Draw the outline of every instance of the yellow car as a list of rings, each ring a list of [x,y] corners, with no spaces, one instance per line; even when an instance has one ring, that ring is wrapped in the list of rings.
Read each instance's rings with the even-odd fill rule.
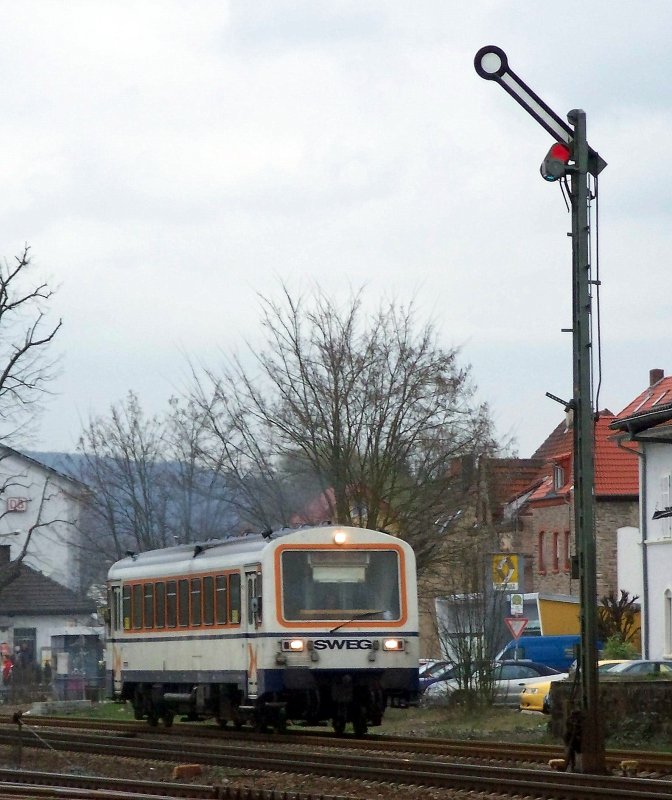
[[[552,681],[547,680],[524,687],[521,692],[519,703],[519,710],[524,711],[535,711],[543,713],[549,713],[548,698]]]
[[[520,695],[519,706],[519,710],[524,711],[534,711],[544,713],[550,713],[549,700],[550,689],[552,681],[548,680],[534,683],[523,688]],[[608,672],[618,664],[623,663],[623,660],[602,660],[598,662],[598,673]],[[574,670],[570,666],[569,678],[573,677]]]

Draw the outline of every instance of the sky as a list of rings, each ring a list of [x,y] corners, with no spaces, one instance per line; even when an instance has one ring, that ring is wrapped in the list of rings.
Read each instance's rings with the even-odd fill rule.
[[[570,0],[560,5],[528,0],[232,0],[113,0],[0,0],[0,257],[10,260],[29,243],[35,268],[57,289],[50,311],[64,322],[55,348],[63,362],[31,449],[73,451],[83,425],[134,390],[148,413],[160,413],[185,384],[188,360],[209,364],[259,338],[259,293],[274,298],[284,283],[297,294],[317,287],[336,298],[364,285],[368,302],[413,299],[421,318],[436,322],[442,347],[460,347],[462,364],[470,364],[480,399],[489,403],[500,437],[514,437],[520,457],[529,457],[565,415],[544,393],[570,399],[572,387],[571,292],[571,220],[558,183],[544,183],[538,170],[553,140],[500,86],[477,76],[472,62],[479,47],[496,44],[506,52],[511,69],[562,118],[575,107],[586,111],[589,143],[609,164],[599,177],[599,204],[592,203],[592,241],[599,244],[599,338],[597,304],[593,306],[595,361],[601,379],[597,406],[618,412],[646,388],[652,367],[670,372],[672,161],[666,152],[672,127],[671,3],[653,0],[643,5],[611,0]]]

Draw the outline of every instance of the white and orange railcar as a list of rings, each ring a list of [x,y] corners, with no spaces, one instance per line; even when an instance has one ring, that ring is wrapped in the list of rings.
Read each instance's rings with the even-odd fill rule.
[[[418,688],[418,619],[415,557],[409,545],[392,535],[355,527],[321,526],[226,538],[130,555],[111,566],[108,576],[107,665],[113,697],[132,702],[136,718],[171,725],[176,713],[194,719],[216,718],[221,726],[250,724],[284,729],[288,721],[316,724],[330,721],[339,734],[351,723],[357,735],[364,735],[370,725],[380,725],[386,705],[404,706],[416,699]]]

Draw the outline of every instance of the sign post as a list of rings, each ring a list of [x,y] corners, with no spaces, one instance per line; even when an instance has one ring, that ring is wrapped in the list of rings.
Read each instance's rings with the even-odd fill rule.
[[[514,639],[518,641],[529,621],[528,618],[520,617],[506,617],[505,622],[509,629]]]

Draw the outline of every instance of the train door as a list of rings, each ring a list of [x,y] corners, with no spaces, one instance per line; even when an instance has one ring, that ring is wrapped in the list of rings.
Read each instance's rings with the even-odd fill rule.
[[[261,640],[253,635],[261,625],[262,617],[261,578],[261,568],[259,564],[245,566],[245,594],[246,600],[244,612],[244,617],[247,636],[246,640],[247,646],[247,693],[249,698],[256,698],[258,694],[258,684],[257,671]]]
[[[107,626],[106,671],[109,682],[111,678],[111,687],[108,682],[108,687],[111,691],[112,696],[118,696],[122,689],[122,676],[123,660],[122,645],[118,640],[130,622],[124,622],[124,613],[130,614],[129,609],[125,613],[121,585],[110,585],[108,591],[108,607],[105,615]],[[128,593],[128,586],[123,590]]]

